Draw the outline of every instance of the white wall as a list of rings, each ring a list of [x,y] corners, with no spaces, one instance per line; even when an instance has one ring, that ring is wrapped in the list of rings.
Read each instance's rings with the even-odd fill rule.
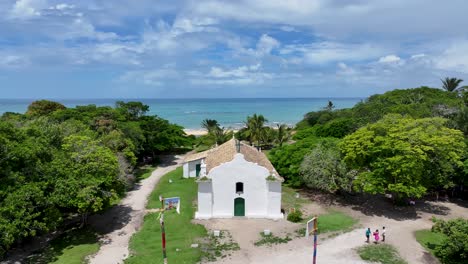
[[[236,154],[232,161],[224,163],[219,166],[212,169],[207,176],[212,179],[213,202],[212,209],[212,217],[217,218],[229,218],[234,216],[234,198],[241,197],[245,199],[245,216],[253,218],[281,218],[280,208],[281,204],[281,183],[273,184],[270,191],[269,182],[265,180],[270,174],[267,169],[254,163],[249,162],[245,160],[242,154]],[[244,193],[240,195],[236,194],[236,182],[244,182]],[[199,197],[206,197],[204,186],[199,184]],[[199,210],[201,215],[201,208],[205,208],[204,204],[208,199],[199,200]],[[270,206],[268,199],[273,199]]]
[[[199,160],[195,160],[187,162],[183,164],[183,177],[186,178],[192,177],[196,177],[196,166],[197,164],[201,164],[202,159],[197,159]]]
[[[268,215],[272,218],[283,218],[283,214],[281,212],[281,205],[282,189],[281,182],[275,181],[269,181],[268,184]]]
[[[212,216],[212,182],[210,181],[201,181],[203,182],[198,182],[198,210],[195,215],[195,218],[200,219],[204,219],[211,218]]]

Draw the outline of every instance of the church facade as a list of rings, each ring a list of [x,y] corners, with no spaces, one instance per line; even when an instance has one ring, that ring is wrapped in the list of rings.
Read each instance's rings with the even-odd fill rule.
[[[196,219],[224,218],[241,217],[279,219],[283,218],[281,211],[281,186],[283,179],[278,174],[265,154],[255,148],[234,139],[231,140],[213,149],[187,157],[184,164],[184,177],[197,177],[198,187],[198,209],[195,215]]]

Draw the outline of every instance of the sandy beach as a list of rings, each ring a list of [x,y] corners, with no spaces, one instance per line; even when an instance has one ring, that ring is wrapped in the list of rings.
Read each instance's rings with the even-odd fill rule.
[[[184,132],[188,135],[200,136],[208,134],[206,133],[208,132],[204,129],[200,129],[202,128],[198,129],[184,129]],[[239,131],[238,129],[230,129],[227,131],[233,131],[235,133]]]

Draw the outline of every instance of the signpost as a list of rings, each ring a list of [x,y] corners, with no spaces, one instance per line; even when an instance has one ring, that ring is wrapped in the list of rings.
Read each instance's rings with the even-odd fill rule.
[[[317,227],[318,222],[318,218],[316,217],[313,218],[307,222],[306,227],[306,238],[307,236],[308,238],[313,231],[314,237],[314,245],[313,260],[313,264],[316,264],[317,248],[317,237],[318,225]]]
[[[163,196],[159,196],[159,198],[161,202],[161,209],[159,217],[160,221],[161,228],[162,244],[163,259],[163,263],[166,264],[168,263],[167,259],[166,246],[165,227],[164,220],[164,212],[167,210],[176,209],[177,213],[181,214],[180,213],[180,197],[163,198]]]

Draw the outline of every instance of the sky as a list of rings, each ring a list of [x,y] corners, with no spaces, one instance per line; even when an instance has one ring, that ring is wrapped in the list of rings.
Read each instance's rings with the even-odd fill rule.
[[[468,1],[464,0],[345,0],[228,0],[224,1],[202,0],[185,1],[177,0],[0,0],[0,98],[174,98],[265,97],[362,97],[398,88],[407,88],[423,86],[440,87],[442,77],[456,77],[468,80]]]

